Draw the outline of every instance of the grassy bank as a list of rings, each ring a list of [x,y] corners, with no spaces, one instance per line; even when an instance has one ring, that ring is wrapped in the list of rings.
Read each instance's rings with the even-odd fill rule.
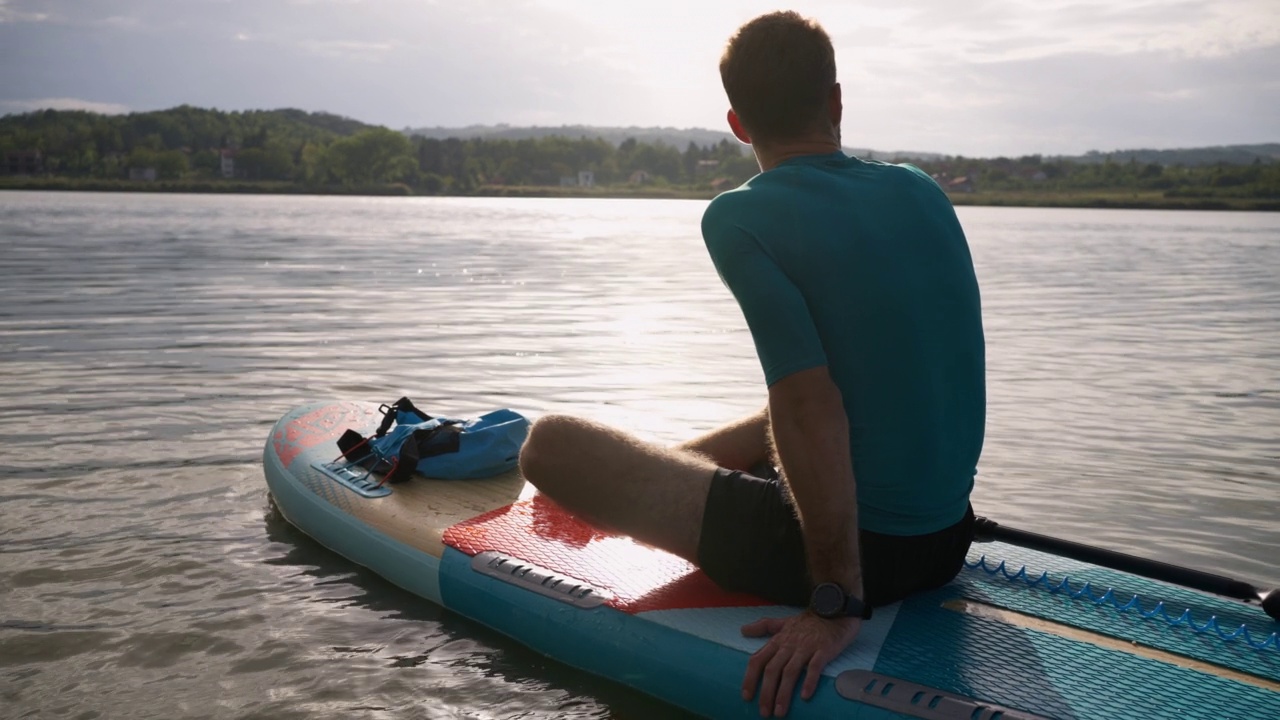
[[[1031,191],[981,191],[970,193],[955,193],[950,195],[953,205],[1039,207],[1151,209],[1174,210],[1223,210],[1280,211],[1280,198],[1196,197],[1169,197],[1158,191],[1097,191],[1049,192]]]
[[[92,179],[57,177],[0,177],[0,190],[32,190],[104,192],[188,193],[207,194],[292,194],[401,196],[416,194],[407,186],[399,183],[361,186],[330,186],[316,187],[285,181],[205,180],[163,180],[151,182],[107,179]]]
[[[57,177],[0,177],[0,190],[51,190],[55,191],[279,194],[405,196],[432,195],[400,183],[357,186],[311,186],[282,181],[210,180],[172,180],[151,182]],[[950,196],[955,205],[1039,207],[1157,209],[1170,210],[1231,210],[1280,211],[1280,198],[1200,197],[1168,197],[1159,191],[980,191],[969,193],[955,193]],[[451,196],[554,198],[710,199],[716,194],[710,187],[661,185],[579,187],[573,186],[485,185],[468,192],[447,193]]]

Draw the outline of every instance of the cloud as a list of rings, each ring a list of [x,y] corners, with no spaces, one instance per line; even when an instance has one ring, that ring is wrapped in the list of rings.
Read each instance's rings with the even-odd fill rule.
[[[651,0],[640,5],[586,0],[470,0],[465,3],[410,0],[0,0],[0,19],[42,16],[43,23],[0,22],[0,101],[25,104],[27,98],[96,98],[112,105],[148,110],[184,104],[231,109],[291,107],[332,112],[393,127],[498,123],[649,125],[721,127],[727,106],[715,67],[724,43],[738,24],[775,7],[775,0]],[[1259,69],[1259,57],[1271,62],[1280,43],[1280,4],[1271,0],[909,0],[792,0],[798,11],[821,21],[834,38],[846,98],[845,138],[851,145],[983,154],[1104,150],[1140,141],[1162,146],[1276,138],[1280,108],[1270,73]]]
[[[24,113],[39,110],[49,109],[58,110],[82,110],[104,114],[125,114],[131,110],[124,105],[115,103],[97,102],[73,98],[43,98],[41,99],[13,100],[0,100],[0,111],[6,114],[13,113]]]
[[[299,47],[318,55],[343,58],[353,60],[376,60],[395,48],[395,42],[376,42],[349,40],[304,40],[297,43]]]
[[[973,155],[1023,154],[1027,153],[1072,154],[1092,149],[1107,150],[1136,147],[1170,147],[1275,141],[1280,113],[1280,80],[1273,70],[1280,65],[1280,43],[1224,55],[1202,56],[1174,50],[1143,50],[1120,55],[1101,52],[1071,52],[1024,59],[958,62],[926,71],[900,71],[894,84],[879,86],[846,101],[845,137],[848,145],[877,145],[875,138],[898,136],[915,148]],[[930,92],[908,95],[912,87],[928,85]]]
[[[10,0],[0,0],[0,23],[14,23],[43,22],[50,19],[50,16],[46,13],[20,9]]]

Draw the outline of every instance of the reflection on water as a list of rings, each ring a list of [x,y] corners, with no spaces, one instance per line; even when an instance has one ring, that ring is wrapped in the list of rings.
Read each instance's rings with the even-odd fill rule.
[[[645,717],[669,710],[635,694],[556,665],[389,585],[319,548],[268,512],[258,453],[273,420],[303,400],[334,397],[388,401],[407,393],[425,407],[462,415],[499,406],[583,414],[671,442],[758,407],[765,399],[750,340],[732,299],[718,281],[697,236],[702,202],[660,201],[301,198],[0,193],[0,199],[0,608],[0,703],[54,717],[87,713],[157,716],[425,716]],[[989,362],[989,423],[975,507],[1002,522],[1276,585],[1280,468],[1280,215],[963,208],[962,213],[983,287]]]

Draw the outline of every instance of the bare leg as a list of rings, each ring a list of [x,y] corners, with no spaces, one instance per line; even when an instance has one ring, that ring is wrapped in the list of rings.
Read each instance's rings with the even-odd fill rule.
[[[606,527],[696,562],[703,514],[715,464],[701,455],[648,443],[602,424],[563,415],[548,415],[536,421],[521,452],[520,467],[525,478],[563,507],[595,524]]]
[[[676,446],[677,450],[699,454],[718,466],[732,470],[749,471],[761,463],[770,460],[770,448],[767,406],[761,411],[716,429],[708,433]]]

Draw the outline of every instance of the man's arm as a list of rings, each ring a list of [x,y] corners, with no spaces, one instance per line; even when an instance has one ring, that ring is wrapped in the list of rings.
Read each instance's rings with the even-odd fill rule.
[[[840,394],[825,366],[794,372],[770,386],[769,405],[773,437],[785,477],[800,515],[810,572],[815,582],[836,582],[849,594],[862,598],[862,583],[858,540],[856,495],[849,444],[848,423]],[[750,699],[760,687],[760,716],[785,716],[801,671],[805,674],[801,698],[812,698],[824,667],[854,641],[861,626],[860,618],[825,619],[807,611],[787,619],[764,619],[741,628],[744,636],[773,636],[750,660],[743,684],[743,699]]]
[[[858,534],[856,488],[850,452],[848,422],[840,392],[824,366],[794,373],[769,387],[769,408],[775,447],[802,524],[809,570],[815,583],[834,582],[854,597],[863,598]]]
[[[759,214],[755,196],[742,192],[729,192],[713,201],[702,218],[703,236],[718,272],[737,300],[752,335],[770,391],[769,409],[774,441],[802,521],[810,570],[816,580],[840,583],[846,592],[861,596],[855,492],[850,455],[848,428],[840,394],[828,374],[826,353],[804,295],[756,236],[740,224]],[[787,619],[764,619],[741,628],[744,636],[773,636],[749,661],[742,689],[743,698],[750,701],[759,687],[760,715],[785,715],[801,672],[806,674],[801,697],[812,698],[823,668],[853,641],[862,623],[858,618],[825,619],[807,611]]]

